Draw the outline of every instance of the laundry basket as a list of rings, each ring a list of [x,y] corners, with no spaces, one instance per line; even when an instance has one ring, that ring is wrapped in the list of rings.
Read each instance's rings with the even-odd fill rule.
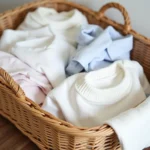
[[[11,77],[6,71],[0,68],[0,114],[12,122],[20,131],[31,139],[40,149],[45,150],[117,150],[121,149],[118,139],[113,129],[106,125],[90,128],[80,128],[59,119],[48,113],[44,111],[36,104],[26,97],[23,91],[20,87]],[[116,3],[109,3],[102,7],[99,12],[95,12],[83,6],[70,2],[63,0],[42,0],[34,2],[22,6],[10,11],[0,14],[0,36],[5,29],[15,29],[23,20],[28,12],[33,11],[39,6],[43,6],[53,8],[60,12],[63,11],[67,11],[75,8],[80,10],[88,19],[89,23],[95,24],[99,25],[104,28],[110,25],[115,28],[123,34],[132,34],[134,37],[134,48],[132,52],[132,58],[140,63],[143,67],[148,79],[150,79],[150,40],[142,36],[131,29],[130,20],[125,8],[120,5]],[[115,8],[119,10],[122,14],[124,18],[124,25],[119,24],[107,18],[103,13],[110,8]]]

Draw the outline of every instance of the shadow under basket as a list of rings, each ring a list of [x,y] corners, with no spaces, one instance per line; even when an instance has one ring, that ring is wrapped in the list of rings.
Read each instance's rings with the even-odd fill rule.
[[[22,133],[30,138],[40,149],[45,150],[122,150],[118,139],[113,129],[106,125],[90,128],[79,128],[71,124],[61,120],[48,113],[43,110],[36,104],[26,97],[23,91],[20,87],[11,77],[6,71],[0,68],[0,114],[12,122]],[[96,24],[104,28],[110,25],[123,34],[132,34],[134,37],[134,47],[131,56],[132,59],[137,61],[143,66],[146,76],[150,81],[150,40],[147,38],[137,33],[131,29],[130,20],[127,12],[124,7],[119,4],[115,3],[109,3],[102,7],[99,12],[95,12],[83,6],[70,2],[63,0],[42,0],[30,3],[29,3],[10,11],[0,14],[0,36],[5,29],[15,29],[23,20],[28,12],[33,11],[37,8],[41,6],[52,8],[55,8],[58,12],[64,11],[68,11],[75,8],[79,10],[87,17],[88,21],[92,24]],[[115,8],[119,10],[122,14],[124,18],[124,25],[119,24],[107,18],[103,13],[110,8]]]

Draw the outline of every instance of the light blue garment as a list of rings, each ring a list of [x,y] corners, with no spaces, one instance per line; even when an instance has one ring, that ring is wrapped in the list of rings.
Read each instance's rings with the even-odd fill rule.
[[[133,36],[131,35],[123,36],[111,26],[108,27],[104,30],[98,26],[96,25],[87,25],[82,27],[80,34],[77,40],[78,44],[78,46],[77,50],[75,54],[72,58],[67,67],[66,70],[67,75],[72,75],[80,72],[83,70],[87,71],[87,72],[95,70],[106,67],[112,63],[117,60],[129,60],[130,58],[130,51],[132,50],[133,46]]]
[[[78,49],[80,49],[86,46],[87,45],[89,45],[93,40],[99,36],[99,35],[103,30],[103,29],[96,25],[85,25],[81,27],[81,30],[77,40],[78,44]]]

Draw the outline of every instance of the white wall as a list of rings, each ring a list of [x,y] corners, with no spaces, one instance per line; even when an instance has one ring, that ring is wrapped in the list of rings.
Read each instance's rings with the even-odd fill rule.
[[[106,3],[112,1],[121,3],[127,10],[129,13],[131,19],[132,27],[133,29],[146,36],[150,37],[150,16],[149,18],[150,10],[150,0],[70,0],[84,5],[95,10],[99,10],[100,7]],[[4,11],[5,10],[10,9],[27,2],[31,1],[33,0],[0,0],[0,12]],[[123,21],[122,16],[117,12],[119,11],[114,11],[110,10],[112,11],[108,11],[107,16],[108,16],[113,19],[122,23],[123,23]]]

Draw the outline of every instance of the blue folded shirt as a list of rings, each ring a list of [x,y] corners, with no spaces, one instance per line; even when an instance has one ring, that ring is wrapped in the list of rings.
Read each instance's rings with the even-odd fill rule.
[[[67,75],[72,75],[80,72],[84,70],[87,72],[95,70],[106,67],[112,63],[117,60],[129,60],[130,58],[130,51],[132,50],[133,46],[133,36],[131,35],[124,36],[122,35],[112,27],[110,26],[108,27],[104,30],[100,27],[96,25],[85,25],[87,26],[83,26],[77,40],[78,44],[77,50],[76,52],[68,64],[67,68],[66,66],[66,71]]]

